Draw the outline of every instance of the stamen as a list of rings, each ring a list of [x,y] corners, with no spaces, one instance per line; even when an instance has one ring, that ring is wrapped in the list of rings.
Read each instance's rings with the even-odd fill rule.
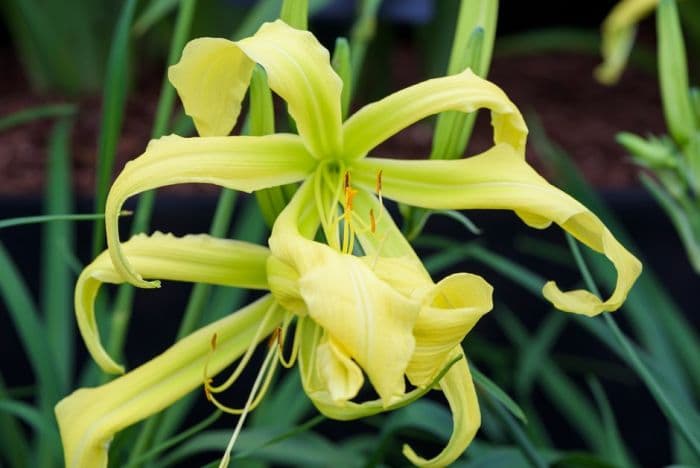
[[[269,388],[276,370],[278,362],[276,360],[271,367],[268,368],[264,363],[259,370],[259,374],[267,372],[265,375],[265,379],[262,388],[255,395],[255,397],[248,407],[240,408],[236,408],[228,406],[219,401],[211,392],[207,393],[209,401],[216,407],[223,412],[234,415],[240,415],[247,411],[250,412],[257,408],[264,398]],[[278,346],[272,346],[269,351],[278,351]]]
[[[217,386],[212,385],[213,379],[209,378],[208,367],[212,352],[216,349],[216,333],[212,338],[212,348],[206,359],[204,367],[204,380],[205,392],[210,393],[219,393],[229,388],[239,377],[250,360],[257,345],[261,339],[266,326],[278,304],[273,303],[267,311],[256,332],[246,352],[233,372],[225,382]]]
[[[241,431],[247,415],[253,408],[254,396],[257,392],[262,381],[262,377],[265,373],[266,369],[270,365],[272,358],[277,350],[277,348],[271,348],[266,357],[253,385],[252,389],[245,406],[234,431],[219,465],[219,468],[227,468],[230,462],[231,454],[234,445]],[[259,394],[263,395],[265,388],[271,380],[271,374],[273,374],[275,366],[272,367],[273,371],[268,374],[263,391]]]
[[[280,341],[281,327],[276,327],[270,336],[268,340],[268,348],[270,348],[276,345],[276,344],[279,345]]]
[[[373,209],[370,209],[369,213],[370,221],[370,230],[373,235],[376,231],[376,222]]]
[[[285,359],[284,354],[284,339],[287,335],[288,329],[295,317],[293,314],[289,313],[287,317],[286,317],[282,327],[279,358],[281,364],[286,368],[291,368],[296,361],[298,355],[300,338],[299,339],[300,327],[298,323],[297,323],[292,340],[292,347],[289,359]]]

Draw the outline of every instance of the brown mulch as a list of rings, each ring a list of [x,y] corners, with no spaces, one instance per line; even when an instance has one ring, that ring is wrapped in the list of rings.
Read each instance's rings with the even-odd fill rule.
[[[655,77],[635,70],[628,70],[619,85],[610,88],[599,85],[592,78],[591,72],[599,60],[595,57],[573,54],[558,53],[538,56],[496,57],[489,78],[502,87],[523,112],[536,111],[552,139],[567,150],[592,183],[600,188],[611,189],[627,188],[636,185],[636,169],[628,160],[623,149],[614,142],[614,135],[622,130],[640,133],[660,133],[664,131],[661,108]],[[0,196],[36,195],[42,192],[46,167],[46,149],[51,128],[49,119],[13,128],[0,133]],[[159,79],[151,79],[134,87],[129,97],[126,116],[118,150],[116,168],[121,168],[126,161],[142,153],[149,138],[160,85]],[[89,197],[94,187],[95,159],[100,121],[100,97],[90,97],[81,100],[74,129],[73,148],[74,185],[78,194]],[[20,68],[8,52],[0,55],[0,69],[7,71],[0,83],[0,116],[32,106],[66,101],[52,96],[37,96],[29,93]],[[412,126],[380,147],[378,153],[396,156],[423,156],[429,154],[432,130],[426,121]],[[394,71],[398,85],[405,86],[420,79],[416,61],[408,48],[395,54]],[[491,136],[487,118],[481,117],[477,122],[477,126],[468,154],[488,147]],[[211,192],[213,187],[188,185],[165,189],[172,193]],[[542,168],[531,148],[527,157],[537,168]]]

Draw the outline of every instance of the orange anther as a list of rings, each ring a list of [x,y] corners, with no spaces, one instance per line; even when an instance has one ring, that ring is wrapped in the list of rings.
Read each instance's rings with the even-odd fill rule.
[[[216,349],[217,343],[217,335],[215,332],[212,336],[210,344],[211,346],[212,351],[214,351]]]
[[[268,347],[272,347],[276,344],[279,346],[281,343],[281,328],[277,327],[272,333],[269,339],[268,343]]]
[[[373,233],[375,233],[376,229],[376,222],[374,214],[373,209],[370,209],[369,213],[370,221],[370,231]]]
[[[380,169],[377,174],[376,180],[376,184],[375,188],[378,195],[381,195],[382,187],[382,170]]]

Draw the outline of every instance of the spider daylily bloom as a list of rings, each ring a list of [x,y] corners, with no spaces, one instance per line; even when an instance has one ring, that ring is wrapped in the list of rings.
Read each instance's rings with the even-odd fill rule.
[[[602,40],[601,51],[603,58],[603,63],[596,68],[594,73],[596,78],[603,84],[613,84],[617,82],[624,69],[634,43],[638,23],[655,9],[658,4],[659,0],[621,0],[611,11],[605,19],[602,25]]]
[[[266,69],[270,87],[287,102],[288,109],[295,121],[300,135],[282,134],[257,137],[206,137],[184,138],[171,136],[152,141],[145,153],[128,164],[113,185],[107,201],[106,218],[109,250],[118,273],[137,287],[157,287],[157,281],[144,281],[129,263],[120,248],[117,225],[119,211],[128,197],[151,188],[185,182],[207,182],[238,190],[252,191],[315,177],[315,202],[328,243],[334,247],[338,239],[333,200],[343,196],[338,180],[348,173],[361,191],[374,192],[380,184],[384,195],[402,203],[436,209],[505,209],[515,211],[530,227],[543,228],[554,222],[594,250],[603,253],[611,260],[618,274],[615,292],[605,301],[584,290],[562,292],[552,281],[545,286],[544,294],[558,309],[588,315],[618,309],[641,270],[641,264],[617,241],[599,219],[574,199],[545,181],[524,160],[527,129],[519,110],[498,87],[468,71],[419,83],[362,108],[345,122],[341,123],[340,98],[342,83],[330,65],[329,55],[312,34],[294,29],[280,21],[264,24],[255,35],[237,42],[210,38],[195,39],[186,46],[181,61],[170,69],[170,78],[201,135],[226,133],[233,127],[255,61]],[[471,112],[481,107],[491,110],[495,146],[478,156],[452,161],[435,160],[413,161],[369,158],[367,154],[385,139],[429,115],[445,111]]]
[[[406,447],[405,454],[416,464],[443,466],[458,457],[471,440],[479,424],[478,404],[459,342],[491,305],[491,288],[479,277],[463,274],[433,282],[374,194],[417,206],[438,209],[484,208],[513,210],[530,226],[542,228],[554,221],[579,240],[610,258],[618,274],[617,286],[607,301],[581,290],[563,292],[550,281],[542,293],[559,309],[589,315],[619,308],[642,267],[590,211],[537,175],[524,159],[527,128],[517,108],[498,87],[468,72],[420,83],[367,106],[342,124],[340,108],[341,81],[330,66],[328,53],[310,33],[296,30],[279,21],[263,25],[254,36],[237,42],[207,38],[190,41],[179,64],[172,67],[169,74],[202,138],[165,137],[151,142],[143,155],[128,164],[114,183],[107,201],[106,218],[112,281],[127,281],[139,287],[155,287],[159,284],[142,279],[159,277],[232,284],[246,276],[219,274],[227,268],[238,268],[232,257],[228,266],[218,263],[218,255],[186,255],[195,264],[214,261],[216,274],[204,279],[207,267],[194,269],[197,279],[171,265],[167,273],[152,269],[129,252],[129,244],[119,244],[117,216],[124,201],[134,194],[164,185],[189,182],[213,183],[232,189],[251,191],[304,180],[297,194],[275,223],[266,260],[266,282],[251,285],[271,289],[274,299],[265,311],[256,310],[262,325],[236,341],[236,346],[253,345],[277,325],[288,325],[291,313],[298,318],[293,349],[298,357],[305,390],[320,411],[339,420],[356,418],[405,405],[436,385],[443,389],[454,414],[454,432],[446,449],[433,460],[423,460]],[[495,145],[483,154],[459,161],[404,161],[366,157],[375,146],[414,122],[443,111],[471,112],[481,107],[491,110]],[[105,444],[116,430],[154,413],[151,407],[117,395],[105,406],[94,404],[74,431],[70,429],[70,408],[78,408],[81,397],[100,394],[100,388],[72,395],[58,406],[64,444],[73,444],[66,452],[85,457],[106,453]],[[264,67],[271,89],[284,99],[300,133],[257,137],[221,137],[233,128],[255,61]],[[90,351],[108,372],[121,370],[101,349],[93,318],[87,315],[81,328]],[[188,363],[204,366],[202,335],[196,333],[197,354],[175,351],[159,376]],[[366,376],[380,399],[362,403],[353,401]],[[177,396],[198,384],[188,376],[175,381]],[[140,255],[160,258],[159,246],[154,242]],[[210,398],[218,388],[206,379],[204,385]],[[320,226],[327,245],[312,240]],[[146,392],[149,380],[138,388],[133,378],[128,385]],[[407,392],[403,379],[404,374],[415,388]],[[230,353],[229,362],[242,354],[241,350]],[[208,365],[207,376],[215,374],[216,366]]]

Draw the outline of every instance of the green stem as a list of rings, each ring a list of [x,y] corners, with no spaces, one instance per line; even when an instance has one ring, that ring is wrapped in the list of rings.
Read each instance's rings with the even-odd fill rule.
[[[0,132],[16,126],[31,122],[38,119],[56,117],[69,117],[75,114],[77,109],[75,105],[71,104],[58,104],[54,105],[49,105],[25,109],[2,117],[0,119]]]
[[[19,217],[0,220],[0,229],[16,226],[39,223],[44,223],[66,221],[74,221],[93,220],[104,219],[104,214],[55,214],[53,215],[43,215]],[[123,211],[122,210],[121,215],[127,215],[131,212]]]
[[[514,440],[531,466],[538,468],[545,468],[549,465],[540,455],[521,427],[516,421],[514,417],[500,403],[484,392],[480,393],[485,400],[500,422],[504,424],[512,436]]]

